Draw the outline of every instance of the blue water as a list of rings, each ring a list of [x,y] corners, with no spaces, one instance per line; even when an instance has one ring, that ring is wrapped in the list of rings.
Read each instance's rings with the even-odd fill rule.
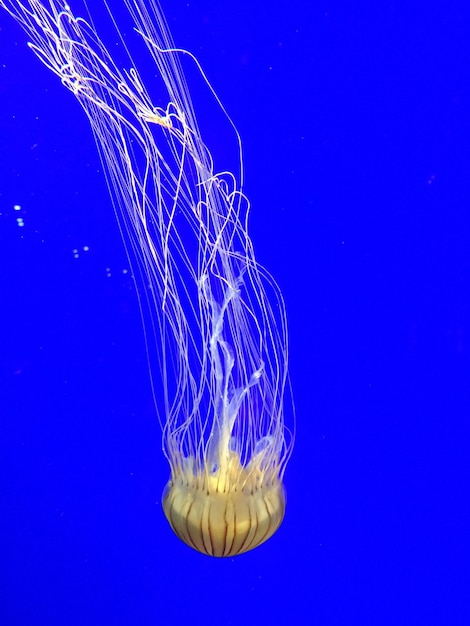
[[[5,12],[0,13],[0,585],[0,623],[9,626],[49,625],[310,624],[326,625],[469,624],[468,511],[470,348],[470,47],[468,9],[458,1],[417,9],[394,3],[270,2],[189,2],[174,0],[163,4],[176,44],[194,52],[239,129],[245,149],[246,192],[252,202],[251,231],[258,257],[280,282],[289,319],[291,373],[298,418],[296,447],[286,475],[288,506],[284,525],[266,545],[235,559],[214,560],[190,550],[171,533],[159,503],[168,474],[150,391],[140,319],[133,285],[88,122],[76,101],[27,49],[23,33]],[[230,163],[233,143],[210,124],[206,93],[194,93],[218,170]],[[111,27],[98,10],[96,28],[112,39]],[[122,11],[121,0],[109,0],[117,16]]]

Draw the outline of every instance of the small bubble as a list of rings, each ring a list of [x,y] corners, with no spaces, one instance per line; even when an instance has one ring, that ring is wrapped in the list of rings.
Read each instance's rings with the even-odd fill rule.
[[[15,211],[19,211],[21,210],[21,206],[19,205],[14,205],[14,207],[13,207]]]

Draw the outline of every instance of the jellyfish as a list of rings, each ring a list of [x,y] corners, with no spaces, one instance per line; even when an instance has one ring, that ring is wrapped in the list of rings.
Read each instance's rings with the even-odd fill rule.
[[[173,531],[181,540],[199,552],[218,557],[239,555],[260,545],[273,535],[284,518],[286,499],[283,479],[294,441],[294,427],[286,427],[286,404],[295,423],[288,373],[288,341],[285,306],[279,287],[270,273],[257,261],[248,231],[249,202],[243,191],[242,143],[239,134],[194,55],[175,47],[161,9],[155,0],[122,0],[133,23],[133,36],[155,66],[155,81],[146,81],[131,57],[129,38],[121,35],[116,19],[104,0],[127,65],[120,64],[105,46],[91,18],[76,17],[67,3],[56,0],[0,0],[0,6],[16,19],[28,35],[30,48],[77,98],[90,122],[135,282],[143,324],[153,397],[162,432],[162,448],[170,467],[170,477],[162,495],[163,510]],[[201,134],[182,66],[183,58],[192,64],[233,131],[237,148],[238,172],[218,171]]]

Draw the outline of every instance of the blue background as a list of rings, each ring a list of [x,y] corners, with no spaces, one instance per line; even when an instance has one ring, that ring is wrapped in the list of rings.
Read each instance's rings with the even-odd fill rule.
[[[468,624],[470,616],[468,487],[470,392],[470,250],[470,21],[465,3],[335,2],[190,2],[175,0],[163,4],[176,44],[194,52],[239,129],[245,149],[246,191],[252,203],[251,231],[258,257],[279,281],[288,306],[291,370],[298,419],[296,447],[286,475],[288,509],[282,528],[265,546],[236,559],[214,560],[192,551],[172,534],[159,504],[168,475],[150,392],[140,319],[132,282],[88,122],[71,94],[34,58],[19,27],[4,12],[0,13],[0,623],[8,625],[287,624]],[[217,164],[229,159],[234,142],[207,125],[205,137]],[[204,94],[193,93],[198,111],[204,120]],[[109,0],[117,16],[123,11],[119,0]],[[107,21],[98,30],[114,37]]]

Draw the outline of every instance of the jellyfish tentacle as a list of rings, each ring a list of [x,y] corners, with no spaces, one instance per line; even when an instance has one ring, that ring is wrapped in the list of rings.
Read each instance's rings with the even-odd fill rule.
[[[32,51],[79,101],[91,124],[136,285],[156,410],[162,427],[163,450],[170,464],[170,479],[163,497],[164,511],[174,531],[190,546],[208,554],[226,556],[241,553],[259,545],[275,532],[284,516],[285,496],[282,480],[295,436],[285,425],[285,400],[289,398],[287,320],[281,291],[270,273],[257,261],[248,229],[250,205],[243,188],[243,156],[240,135],[194,56],[174,46],[164,17],[156,0],[123,0],[137,33],[136,41],[149,55],[155,66],[148,82],[129,52],[131,37],[123,37],[107,0],[103,0],[116,31],[127,69],[109,52],[92,23],[74,15],[68,3],[57,0],[0,0],[0,6],[16,19],[28,35]],[[216,170],[211,153],[203,140],[179,58],[193,59],[198,75],[235,132],[237,164],[234,173]]]

